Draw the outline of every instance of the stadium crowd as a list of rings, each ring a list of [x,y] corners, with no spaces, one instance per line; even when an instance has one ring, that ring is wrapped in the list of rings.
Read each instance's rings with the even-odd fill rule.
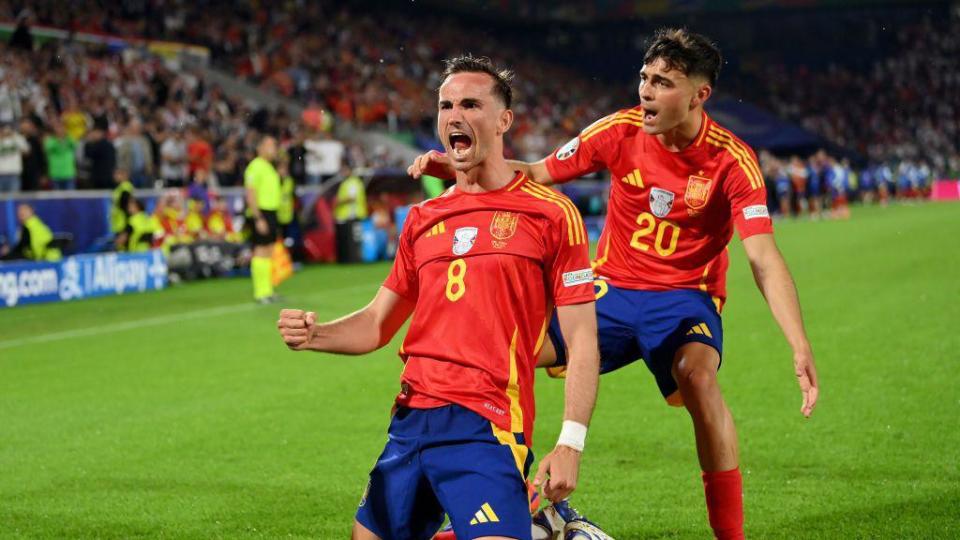
[[[508,151],[513,156],[530,159],[542,157],[587,124],[618,105],[606,87],[571,68],[544,61],[537,53],[468,28],[451,17],[431,16],[412,25],[408,18],[385,16],[351,6],[328,3],[286,3],[267,5],[239,2],[227,11],[210,9],[207,4],[186,2],[164,3],[162,11],[147,1],[139,7],[101,6],[96,2],[77,2],[73,11],[56,8],[56,2],[43,0],[30,7],[39,23],[86,32],[176,40],[206,46],[212,51],[214,63],[245,80],[333,113],[338,120],[364,127],[412,130],[423,145],[434,139],[436,105],[432,94],[423,88],[437,88],[443,59],[460,50],[490,57],[525,75],[516,79],[517,113]],[[431,28],[427,33],[415,28]]]
[[[0,192],[79,188],[112,189],[116,171],[120,171],[137,187],[184,187],[195,181],[215,186],[240,186],[243,170],[254,154],[255,142],[263,132],[280,133],[290,159],[291,175],[300,183],[318,183],[341,172],[342,163],[368,166],[366,153],[357,145],[348,145],[333,138],[323,113],[311,108],[298,118],[281,109],[272,112],[229,97],[220,89],[185,71],[172,72],[158,59],[127,56],[104,48],[69,42],[49,42],[40,47],[26,50],[12,45],[0,46]]]
[[[955,178],[960,177],[960,102],[956,98],[960,93],[960,8],[956,8],[947,20],[928,19],[896,29],[894,53],[888,57],[875,59],[869,68],[859,70],[834,64],[821,71],[800,66],[790,67],[783,63],[765,63],[757,80],[767,82],[764,87],[750,97],[781,116],[795,121],[841,148],[850,150],[866,158],[873,167],[931,170],[936,174]]]
[[[215,64],[255,84],[308,104],[308,110],[328,110],[336,120],[367,128],[413,131],[418,145],[427,148],[433,139],[435,108],[432,95],[422,89],[437,87],[441,60],[461,49],[488,56],[518,71],[516,120],[507,154],[523,159],[539,159],[598,117],[630,102],[630,95],[610,91],[610,86],[567,64],[549,61],[517,40],[469,27],[451,16],[421,15],[413,25],[410,16],[381,5],[375,11],[346,3],[234,3],[229,10],[210,9],[213,4],[181,1],[107,5],[91,0],[76,2],[68,10],[51,0],[29,3],[35,22],[86,32],[175,40],[207,46]],[[950,60],[960,52],[960,16],[956,9],[943,21],[930,16],[896,29],[896,46],[876,59],[869,70],[835,64],[820,67],[772,62],[729,66],[742,73],[725,73],[724,78],[746,97],[811,130],[864,165],[898,168],[902,162],[928,168],[936,175],[960,176],[960,108],[942,97],[960,92],[960,66]],[[222,165],[228,186],[237,174],[229,157],[238,153],[253,154],[244,128],[209,117],[207,139],[215,139],[217,152],[227,156]],[[251,113],[201,84],[201,97],[183,106],[190,113],[192,104],[206,104],[205,94],[226,102],[234,120]],[[291,120],[281,112],[274,118],[260,120],[255,127],[282,127]],[[883,20],[864,17],[861,24],[882,30]],[[13,1],[5,10],[9,19],[15,18],[19,4]],[[728,80],[739,78],[760,84],[731,84]],[[590,43],[587,28],[576,42]]]

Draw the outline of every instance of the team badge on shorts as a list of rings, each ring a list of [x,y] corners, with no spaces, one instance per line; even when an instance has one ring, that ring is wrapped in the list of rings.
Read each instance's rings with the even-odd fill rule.
[[[473,246],[476,240],[478,232],[478,227],[459,227],[454,234],[454,241],[452,250],[455,255],[462,255],[468,252]]]
[[[706,205],[710,194],[710,190],[713,180],[691,175],[688,180],[684,196],[684,201],[688,208],[688,212],[692,215],[698,214]]]
[[[515,235],[519,219],[519,215],[511,212],[496,211],[493,215],[490,226],[490,233],[493,238],[492,245],[496,248],[500,249],[505,247],[508,240]]]
[[[649,200],[651,211],[654,215],[660,218],[666,217],[671,211],[674,201],[675,195],[673,192],[659,188],[652,188],[649,196]]]

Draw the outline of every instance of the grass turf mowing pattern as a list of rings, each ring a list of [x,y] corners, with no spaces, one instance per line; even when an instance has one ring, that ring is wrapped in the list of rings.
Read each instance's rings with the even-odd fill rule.
[[[399,342],[367,357],[335,357],[286,352],[275,332],[278,307],[253,305],[247,279],[187,284],[163,292],[0,310],[0,537],[230,537],[346,537],[370,467],[381,450],[401,366],[394,354]],[[959,320],[960,204],[929,204],[857,210],[849,222],[786,222],[778,224],[778,241],[797,279],[824,392],[812,419],[803,420],[789,350],[756,289],[739,243],[731,245],[730,298],[724,314],[726,345],[720,380],[740,433],[748,537],[762,538],[950,538],[960,527],[960,414],[957,330],[952,326]],[[604,377],[574,503],[618,538],[704,538],[709,536],[690,422],[685,412],[665,406],[642,362]],[[310,307],[326,320],[366,304],[389,268],[380,265],[310,268],[282,286],[286,306]],[[535,454],[547,453],[558,433],[562,410],[562,383],[539,376]]]

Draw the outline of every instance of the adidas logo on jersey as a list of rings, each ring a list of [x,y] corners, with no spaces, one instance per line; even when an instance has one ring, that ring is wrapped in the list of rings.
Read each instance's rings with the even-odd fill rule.
[[[634,170],[622,178],[621,181],[628,184],[632,185],[636,187],[642,188],[644,187],[644,183],[640,173],[639,169],[634,169]]]

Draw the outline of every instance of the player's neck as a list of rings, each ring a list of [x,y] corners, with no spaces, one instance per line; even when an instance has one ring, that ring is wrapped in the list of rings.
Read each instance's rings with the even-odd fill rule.
[[[699,107],[689,113],[686,119],[674,128],[666,132],[656,135],[657,138],[667,151],[674,152],[680,152],[692,144],[699,134],[704,120],[704,115]]]
[[[488,159],[467,171],[456,171],[456,190],[466,193],[480,193],[498,190],[506,186],[515,176],[515,172],[502,157],[495,159]]]

